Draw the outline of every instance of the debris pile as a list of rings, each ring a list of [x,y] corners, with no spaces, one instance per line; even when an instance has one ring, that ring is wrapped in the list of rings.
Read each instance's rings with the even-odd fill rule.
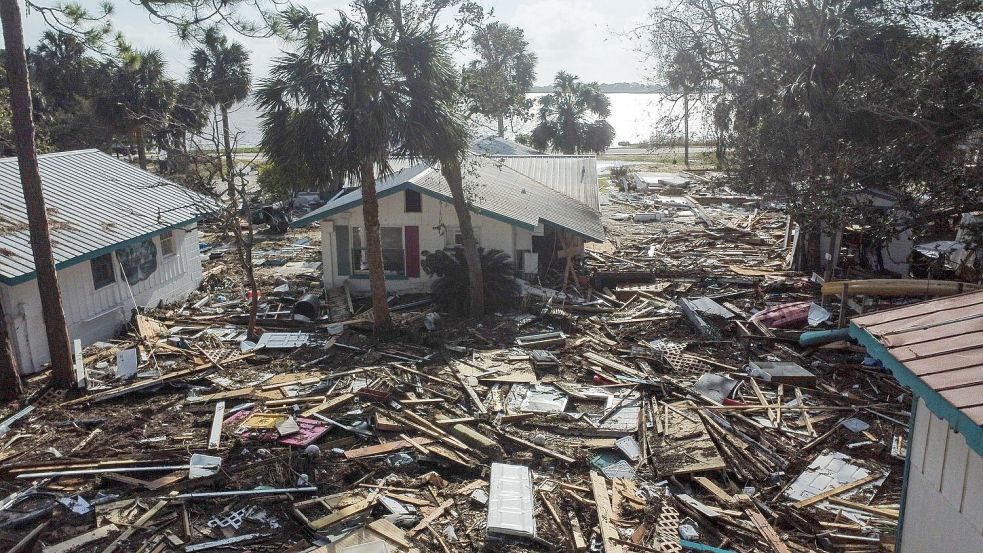
[[[201,292],[183,304],[136,316],[126,336],[82,351],[76,361],[87,388],[80,398],[64,397],[34,378],[26,404],[7,406],[0,417],[0,546],[15,551],[287,551],[291,552],[530,551],[680,552],[685,551],[893,551],[911,396],[837,330],[816,282],[788,271],[793,237],[784,214],[756,208],[756,199],[733,196],[685,196],[618,194],[607,209],[610,242],[587,252],[589,281],[560,290],[527,283],[523,312],[490,316],[479,324],[434,315],[426,297],[396,300],[401,331],[396,339],[378,342],[363,331],[365,305],[345,290],[320,290],[317,237],[289,234],[284,244],[253,254],[260,264],[262,337],[252,342],[245,334],[246,302],[240,285],[215,246]]]

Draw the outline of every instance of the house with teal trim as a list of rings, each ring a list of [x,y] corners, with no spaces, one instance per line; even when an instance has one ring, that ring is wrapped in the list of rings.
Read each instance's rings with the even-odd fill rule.
[[[908,439],[896,551],[900,553],[983,552],[983,292],[972,292],[857,317],[851,321],[849,332],[904,385],[913,392],[913,407]]]
[[[80,340],[83,347],[97,341],[111,339],[130,318],[134,307],[153,307],[182,299],[199,285],[202,273],[199,251],[198,221],[217,207],[209,198],[96,150],[85,150],[39,155],[40,171],[63,306],[71,340]],[[31,247],[22,187],[16,158],[4,158],[0,160],[0,299],[3,303],[4,320],[21,373],[28,374],[39,370],[50,360],[41,310],[40,297]]]
[[[471,156],[464,169],[464,184],[479,245],[486,250],[498,249],[510,255],[520,273],[535,273],[551,263],[582,255],[585,242],[601,241],[605,238],[599,211],[596,160],[594,156],[535,155],[522,152],[517,155]],[[428,291],[433,280],[421,271],[421,259],[428,253],[460,244],[460,230],[449,187],[438,169],[425,164],[405,165],[377,181],[383,255],[388,289],[392,291]],[[299,227],[319,222],[322,236],[322,267],[326,289],[347,286],[356,293],[369,291],[365,232],[360,188],[347,188],[320,208],[295,221],[292,226]]]

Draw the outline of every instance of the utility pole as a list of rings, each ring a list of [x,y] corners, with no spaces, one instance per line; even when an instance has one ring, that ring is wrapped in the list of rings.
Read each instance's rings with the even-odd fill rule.
[[[52,377],[56,387],[66,389],[74,388],[76,384],[74,376],[70,343],[58,285],[39,168],[35,143],[35,129],[20,9],[17,0],[0,0],[0,15],[6,51],[6,67],[9,86],[15,144],[28,219],[30,240],[32,249],[52,370]]]

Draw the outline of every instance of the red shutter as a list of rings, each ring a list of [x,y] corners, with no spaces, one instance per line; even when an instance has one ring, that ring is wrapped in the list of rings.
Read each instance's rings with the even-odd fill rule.
[[[406,277],[420,277],[420,259],[419,226],[404,226],[405,241],[406,271]]]

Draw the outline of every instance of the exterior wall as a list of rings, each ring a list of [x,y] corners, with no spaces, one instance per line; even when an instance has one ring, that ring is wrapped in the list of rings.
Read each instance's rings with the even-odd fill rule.
[[[954,552],[983,553],[983,458],[969,448],[963,436],[953,431],[945,420],[935,416],[927,407],[923,400],[919,399],[915,411],[915,418],[910,444],[908,473],[899,553],[921,553]]]
[[[202,272],[198,243],[198,231],[195,226],[185,230],[173,230],[176,254],[165,257],[161,254],[159,237],[152,238],[157,250],[157,269],[148,278],[132,286],[132,297],[118,263],[114,263],[115,282],[96,290],[93,283],[90,261],[84,261],[59,270],[58,275],[63,307],[71,340],[80,339],[84,347],[98,341],[113,338],[131,317],[134,299],[140,307],[177,301],[196,289],[201,280]],[[14,286],[0,285],[0,298],[3,302],[7,325],[21,372],[26,374],[38,371],[50,360],[42,316],[37,281],[31,280]]]
[[[460,227],[453,205],[423,194],[420,213],[405,213],[404,193],[400,192],[379,199],[380,221],[383,227],[418,226],[420,235],[419,246],[420,252],[432,252],[445,248],[448,244],[448,229],[453,230]],[[365,228],[361,205],[347,212],[337,214],[321,222],[323,274],[326,288],[340,287],[347,279],[353,292],[369,292],[368,274],[356,271],[350,276],[340,274],[337,261],[338,257],[336,233],[339,227],[350,229],[354,227]],[[472,212],[472,221],[479,239],[479,245],[486,249],[499,249],[514,257],[516,250],[532,250],[532,231],[512,226],[508,223]],[[387,277],[387,287],[391,292],[428,291],[433,279],[421,271],[419,278],[393,276]]]

